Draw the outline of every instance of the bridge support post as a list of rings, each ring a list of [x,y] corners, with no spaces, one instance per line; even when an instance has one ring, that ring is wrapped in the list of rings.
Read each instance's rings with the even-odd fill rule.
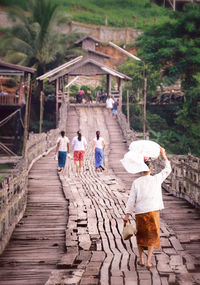
[[[28,73],[28,88],[27,92],[26,107],[25,111],[24,126],[24,133],[23,144],[23,148],[22,152],[23,156],[25,156],[26,146],[27,141],[28,137],[29,123],[30,110],[31,96],[31,75],[32,74]]]
[[[39,129],[39,133],[42,133],[42,128],[43,120],[44,106],[44,93],[42,90],[40,93],[40,120]]]
[[[21,105],[23,102],[25,94],[24,93],[24,80],[25,82],[24,78],[25,80],[24,76],[25,78],[24,74],[23,74],[20,79],[19,95],[18,105],[19,103]]]
[[[122,80],[120,77],[118,80],[118,84],[119,98],[119,105],[121,111],[122,109]]]
[[[58,127],[58,99],[59,85],[59,79],[56,79],[56,127]]]
[[[109,74],[107,74],[107,96],[111,96],[111,75]]]
[[[145,64],[143,61],[143,138],[146,139],[146,103],[147,89],[147,85],[146,70]]]
[[[126,90],[127,104],[127,119],[128,127],[130,130],[130,117],[129,102],[129,90]]]

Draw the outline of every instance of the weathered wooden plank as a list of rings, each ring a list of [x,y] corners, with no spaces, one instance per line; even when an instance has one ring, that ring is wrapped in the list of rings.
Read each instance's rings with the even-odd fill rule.
[[[23,285],[27,284],[42,285],[46,282],[52,270],[56,268],[56,265],[64,252],[64,245],[65,231],[67,219],[67,203],[63,196],[62,187],[58,178],[56,171],[50,171],[51,174],[46,175],[46,167],[39,166],[39,171],[36,163],[37,172],[30,172],[29,187],[27,210],[26,211],[24,217],[14,231],[8,247],[0,257],[0,264],[4,264],[0,268],[0,285]],[[57,167],[54,164],[48,163],[48,169]],[[41,180],[38,176],[38,170],[40,174]],[[49,154],[49,158],[45,158],[46,160],[51,159]],[[31,184],[34,188],[30,188]]]

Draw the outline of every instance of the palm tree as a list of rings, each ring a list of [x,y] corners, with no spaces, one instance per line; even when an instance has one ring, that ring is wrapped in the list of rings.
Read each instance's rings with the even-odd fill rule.
[[[61,10],[58,4],[51,0],[27,0],[27,11],[19,7],[12,7],[10,10],[10,14],[14,18],[18,20],[16,25],[9,30],[6,31],[1,41],[0,48],[1,55],[3,55],[6,60],[15,63],[35,67],[37,70],[37,76],[43,74],[47,69],[48,65],[52,65],[53,63],[58,64],[57,60],[63,61],[72,40],[77,38],[77,35],[73,34],[63,35],[59,34],[56,29],[61,23],[69,21],[69,16],[61,12]]]
[[[14,7],[10,8],[10,14],[12,18],[17,20],[15,25],[11,29],[5,30],[0,42],[0,56],[3,56],[5,60],[17,64],[34,67],[37,69],[36,76],[40,76],[47,71],[63,63],[69,52],[73,56],[79,54],[78,49],[73,48],[72,52],[70,48],[80,35],[74,33],[65,35],[61,35],[56,29],[62,22],[67,23],[69,20],[69,16],[61,12],[59,5],[55,3],[57,1],[47,0],[27,0],[27,6],[26,10],[19,7]],[[31,113],[35,120],[37,120],[39,113],[39,105],[40,92],[43,87],[42,85],[42,81],[39,81],[33,96],[32,98],[35,103],[32,106]]]

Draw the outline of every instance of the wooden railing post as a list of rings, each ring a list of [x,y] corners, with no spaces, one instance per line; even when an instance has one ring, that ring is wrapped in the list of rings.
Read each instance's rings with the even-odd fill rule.
[[[106,14],[105,16],[105,26],[109,25],[108,24],[108,19]]]
[[[134,27],[138,26],[137,25],[137,17],[136,16],[132,16],[134,23]]]
[[[127,19],[123,18],[123,24],[125,28],[127,24],[126,21],[126,20]]]

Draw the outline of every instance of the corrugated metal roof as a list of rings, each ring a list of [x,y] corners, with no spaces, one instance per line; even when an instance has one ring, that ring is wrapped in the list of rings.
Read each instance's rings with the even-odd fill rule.
[[[62,70],[76,63],[82,59],[83,57],[84,56],[80,56],[68,62],[63,64],[64,65],[61,65],[58,67],[42,75],[36,78],[38,80],[43,80],[47,78],[52,76]]]
[[[86,49],[86,51],[99,55],[103,57],[110,58],[110,56],[106,54],[96,51],[97,50]]]
[[[79,44],[85,40],[88,39],[90,39],[97,43],[101,43],[99,40],[91,36],[87,35],[85,36],[79,40],[75,42],[75,44]]]
[[[23,71],[25,72],[34,73],[36,70],[37,69],[23,66],[10,63],[6,62],[2,60],[0,60],[0,67],[3,66],[1,67],[6,67],[13,70]],[[7,71],[8,73],[8,68]]]
[[[51,78],[50,81],[51,82],[57,79],[58,78],[68,74],[69,75],[76,70],[81,67],[89,63],[93,64],[98,67],[103,71],[104,71],[104,74],[110,74],[117,77],[121,78],[125,80],[131,80],[133,79],[129,77],[124,74],[121,73],[96,61],[92,59],[89,58],[87,59],[77,63],[69,69],[62,72]],[[78,73],[77,74],[78,76]]]

